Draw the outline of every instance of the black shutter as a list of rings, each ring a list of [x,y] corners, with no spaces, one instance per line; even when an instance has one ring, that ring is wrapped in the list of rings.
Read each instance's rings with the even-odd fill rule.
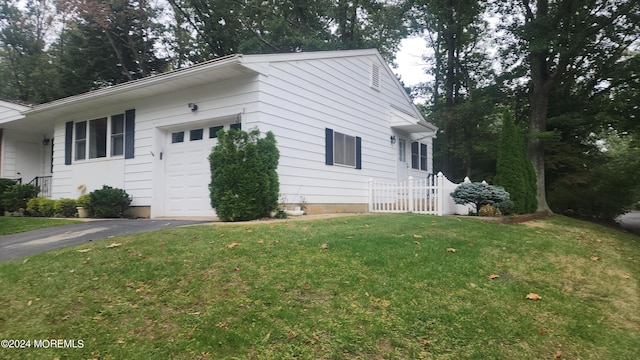
[[[134,158],[134,154],[135,124],[135,109],[125,111],[125,155],[125,159],[129,159]]]
[[[73,134],[73,129],[74,125],[73,121],[70,121],[65,123],[65,151],[64,149],[65,157],[65,165],[70,165],[72,162],[72,156]]]
[[[333,143],[334,138],[332,129],[326,128],[325,131],[325,141],[326,165],[333,165],[334,161],[332,160],[334,159],[333,148],[334,148]]]
[[[361,143],[361,139],[360,137],[356,137],[356,169],[362,169],[362,164]]]

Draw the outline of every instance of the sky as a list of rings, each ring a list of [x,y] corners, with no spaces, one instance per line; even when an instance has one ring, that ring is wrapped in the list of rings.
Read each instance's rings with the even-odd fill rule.
[[[396,63],[398,67],[392,70],[398,75],[399,75],[406,86],[412,86],[429,80],[430,76],[425,73],[426,62],[422,59],[423,55],[427,53],[427,47],[424,38],[418,37],[409,37],[401,41],[399,52],[396,55]]]

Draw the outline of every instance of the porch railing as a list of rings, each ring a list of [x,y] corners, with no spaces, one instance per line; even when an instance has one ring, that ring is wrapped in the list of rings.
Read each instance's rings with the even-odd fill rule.
[[[47,198],[51,197],[51,184],[52,176],[39,176],[30,181],[29,184],[34,185],[39,187],[40,191],[38,195],[39,197],[43,197]]]

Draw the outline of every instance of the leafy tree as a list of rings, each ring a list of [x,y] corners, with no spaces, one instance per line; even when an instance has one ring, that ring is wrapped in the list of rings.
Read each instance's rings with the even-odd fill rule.
[[[499,150],[497,159],[496,174],[493,180],[495,184],[502,186],[509,192],[510,197],[514,204],[514,211],[517,213],[534,213],[537,207],[535,192],[536,191],[535,174],[526,154],[526,150],[524,134],[520,130],[513,121],[511,114],[507,112],[503,117],[503,127],[501,132]]]
[[[526,65],[526,76],[529,80],[529,95],[530,111],[528,153],[536,174],[538,211],[550,211],[546,198],[544,134],[547,130],[550,98],[559,85],[568,78],[580,78],[579,82],[597,85],[608,79],[602,77],[604,69],[614,66],[623,56],[626,49],[638,39],[640,29],[637,25],[640,21],[640,2],[625,0],[586,0],[582,1],[564,0],[553,1],[547,0],[504,0],[496,2],[501,18],[502,28],[509,37],[504,53],[505,67],[517,67],[517,63],[521,61]]]
[[[227,132],[223,130],[218,131],[218,142],[209,157],[211,172],[211,182],[209,186],[212,206],[220,218],[225,221],[243,221],[266,217],[277,208],[278,203],[279,183],[276,170],[279,158],[279,154],[274,134],[268,131],[264,137],[260,137],[260,131],[255,129],[248,132],[232,129]]]

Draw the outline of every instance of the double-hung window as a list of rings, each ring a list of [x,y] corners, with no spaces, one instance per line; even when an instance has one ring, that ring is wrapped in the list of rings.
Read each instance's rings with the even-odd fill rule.
[[[358,169],[362,169],[361,152],[361,144],[362,142],[360,137],[345,134],[327,128],[325,131],[325,145],[326,165],[341,165],[351,167]]]
[[[111,117],[111,156],[120,156],[124,154],[124,141],[125,127],[124,114],[119,114]]]
[[[427,149],[427,145],[422,143],[416,142],[411,142],[411,167],[414,169],[428,171],[428,165],[427,158],[428,154]]]

